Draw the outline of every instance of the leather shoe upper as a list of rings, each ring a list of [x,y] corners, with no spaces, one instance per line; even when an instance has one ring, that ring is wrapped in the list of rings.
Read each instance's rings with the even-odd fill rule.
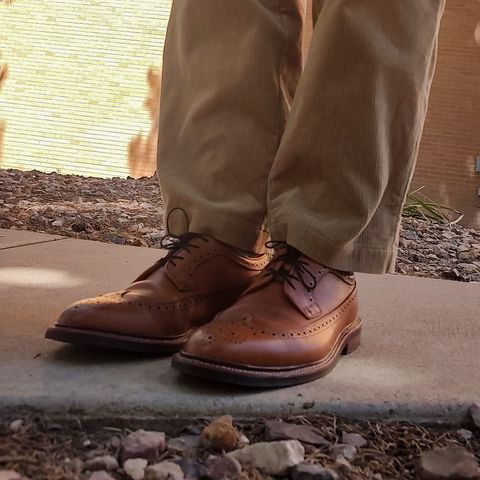
[[[196,331],[182,349],[182,354],[206,361],[227,365],[258,368],[296,367],[317,362],[329,355],[344,329],[357,320],[357,297],[355,277],[352,272],[342,272],[328,268],[303,255],[292,247],[287,245],[278,250],[271,263],[232,306],[219,313],[214,320]]]
[[[238,251],[208,235],[188,233],[178,237],[170,236],[175,240],[168,245],[170,253],[141,274],[132,284],[123,290],[109,293],[75,302],[63,312],[57,322],[57,326],[62,326],[148,338],[172,338],[181,336],[193,328],[208,322],[221,310],[231,305],[248,286],[252,279],[268,264],[268,255],[253,257],[242,255]]]

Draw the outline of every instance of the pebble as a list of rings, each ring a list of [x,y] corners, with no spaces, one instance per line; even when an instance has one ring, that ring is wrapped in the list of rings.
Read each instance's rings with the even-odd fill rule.
[[[367,440],[361,435],[357,433],[354,433],[342,432],[342,443],[345,444],[360,448],[366,445],[367,444]]]
[[[242,469],[241,464],[234,458],[225,456],[223,457],[216,457],[210,458],[207,462],[206,466],[207,472],[207,476],[212,480],[221,480],[233,478],[237,475],[241,473]]]
[[[332,447],[331,451],[331,455],[334,460],[340,457],[342,457],[349,461],[353,461],[357,454],[357,447],[352,445],[342,444],[337,444]]]
[[[215,419],[202,430],[200,437],[201,443],[205,448],[218,451],[230,451],[237,448],[240,438],[240,434],[233,425],[233,418],[229,415],[225,415]]]
[[[146,459],[149,463],[153,463],[158,460],[160,455],[165,449],[166,444],[165,439],[165,434],[161,432],[139,430],[122,439],[122,443],[120,457],[122,464],[128,459],[133,458],[141,458]]]
[[[228,453],[227,456],[236,459],[244,467],[252,466],[265,473],[271,475],[280,475],[285,474],[288,469],[304,461],[304,448],[298,440],[283,440],[285,441],[264,442],[256,443],[238,450]]]
[[[334,471],[328,468],[324,468],[323,466],[314,464],[306,463],[302,463],[292,468],[290,475],[292,480],[340,480],[340,476]]]
[[[175,454],[184,454],[199,449],[202,445],[200,435],[187,435],[175,438],[168,441],[167,446],[168,451]]]
[[[148,464],[148,460],[141,458],[131,458],[127,460],[123,465],[123,469],[128,476],[134,480],[143,480],[145,476],[145,470]]]
[[[184,480],[184,473],[180,466],[170,461],[164,461],[147,467],[145,471],[145,480]]]
[[[462,447],[451,447],[448,448],[433,450],[422,454],[418,468],[418,473],[421,480],[478,480],[480,473],[479,467],[474,455]]]
[[[16,433],[22,428],[24,422],[20,419],[18,419],[11,422],[9,428],[11,432]]]
[[[480,403],[474,403],[471,407],[470,412],[473,422],[476,427],[480,429]]]
[[[322,435],[318,429],[310,425],[303,425],[291,424],[279,421],[267,421],[265,424],[265,438],[270,441],[275,440],[299,440],[299,441],[317,446],[326,445],[329,443]]]
[[[97,472],[93,472],[88,479],[89,480],[115,480],[110,474],[105,471],[95,471]]]
[[[456,431],[456,435],[459,440],[463,442],[465,442],[469,440],[473,437],[473,433],[470,430],[466,429],[460,429]]]
[[[22,480],[22,476],[18,473],[16,471],[10,470],[0,470],[0,480]]]
[[[110,471],[115,470],[120,467],[116,458],[110,455],[104,456],[98,456],[86,461],[85,464],[85,468],[92,471],[95,470],[103,470]]]

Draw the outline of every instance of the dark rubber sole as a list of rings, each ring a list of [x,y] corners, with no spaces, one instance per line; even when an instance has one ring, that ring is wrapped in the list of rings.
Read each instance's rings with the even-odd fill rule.
[[[309,382],[327,375],[335,366],[341,355],[347,355],[356,350],[360,344],[362,321],[358,316],[355,321],[346,328],[327,357],[314,364],[297,367],[263,369],[254,367],[222,364],[190,356],[183,353],[176,353],[172,360],[172,366],[181,372],[186,374],[231,384],[252,387],[265,388],[286,387]]]
[[[92,331],[60,326],[55,326],[47,329],[45,338],[75,345],[95,347],[106,349],[148,353],[161,355],[166,354],[170,354],[179,351],[189,338],[191,332],[183,336],[172,339],[159,339],[130,336],[112,333]]]

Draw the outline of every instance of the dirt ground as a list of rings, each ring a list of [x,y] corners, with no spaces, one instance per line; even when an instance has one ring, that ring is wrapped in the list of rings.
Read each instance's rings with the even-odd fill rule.
[[[421,454],[435,448],[454,446],[463,446],[480,460],[480,432],[468,424],[464,426],[472,429],[471,438],[467,440],[458,428],[420,426],[406,423],[355,422],[329,415],[312,417],[290,417],[283,420],[290,423],[316,426],[328,442],[321,446],[314,446],[304,443],[306,461],[313,463],[329,466],[347,480],[374,479],[395,479],[412,480],[417,478],[417,466]],[[30,416],[3,418],[0,424],[0,469],[12,469],[34,480],[61,480],[88,479],[91,472],[85,469],[85,461],[96,456],[109,454],[118,457],[122,437],[140,427],[147,429],[166,432],[168,440],[183,435],[198,434],[210,420],[183,421],[177,420],[174,425],[165,428],[165,423],[160,420],[144,423],[107,421],[82,423],[81,419],[64,421],[39,415]],[[341,465],[336,464],[329,453],[333,445],[340,443],[343,432],[358,433],[366,440],[366,445],[359,449],[354,459]],[[182,461],[188,460],[196,466],[203,464],[210,455],[221,455],[201,448],[179,456],[166,450],[161,459],[171,459],[186,467]],[[264,440],[264,421],[234,421],[235,426],[253,443]],[[242,478],[260,479],[269,477],[252,470],[242,472]],[[116,479],[129,479],[120,468],[110,473]],[[20,418],[24,421],[15,433],[10,426],[12,421]]]

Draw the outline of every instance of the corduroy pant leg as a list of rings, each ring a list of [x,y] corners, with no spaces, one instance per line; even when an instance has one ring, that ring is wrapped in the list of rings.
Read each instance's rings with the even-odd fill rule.
[[[243,249],[261,251],[266,237],[265,224],[268,176],[281,139],[302,66],[301,42],[304,10],[303,2],[298,0],[174,0],[165,43],[159,129],[157,172],[164,201],[171,231],[178,234],[187,230],[211,234],[219,240]],[[188,217],[188,223],[181,211],[176,208],[184,209]]]
[[[413,172],[427,108],[427,103],[434,67],[439,26],[445,0],[314,0],[314,31],[304,70],[297,89],[283,137],[269,177],[268,224],[272,239],[284,240],[315,260],[337,269],[375,273],[393,272],[396,259],[401,212]]]

